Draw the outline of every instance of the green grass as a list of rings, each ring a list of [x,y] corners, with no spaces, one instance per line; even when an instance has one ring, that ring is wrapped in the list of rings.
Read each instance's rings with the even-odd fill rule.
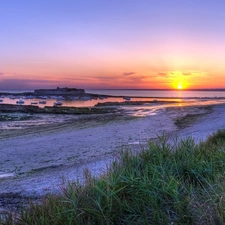
[[[13,224],[13,220],[17,225],[46,225],[50,224],[59,225],[100,225],[151,224],[221,224],[225,224],[225,187],[224,183],[225,167],[225,131],[219,131],[204,142],[197,144],[190,138],[169,144],[164,137],[160,138],[156,141],[149,142],[149,148],[137,154],[127,151],[121,152],[121,159],[113,163],[111,167],[104,176],[96,180],[91,176],[89,171],[85,171],[86,177],[85,184],[74,183],[70,183],[63,190],[63,194],[59,196],[50,195],[39,205],[31,204],[29,208],[22,211],[19,217],[15,218],[11,215],[5,218],[5,222],[0,222],[0,224]]]

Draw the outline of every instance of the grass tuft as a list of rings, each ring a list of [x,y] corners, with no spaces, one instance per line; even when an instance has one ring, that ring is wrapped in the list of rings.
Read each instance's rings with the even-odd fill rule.
[[[97,225],[154,224],[225,224],[225,192],[224,188],[225,158],[225,131],[220,130],[206,141],[199,144],[195,143],[191,137],[171,144],[163,137],[160,138],[156,141],[149,141],[149,148],[137,154],[135,154],[128,150],[121,153],[121,159],[112,163],[111,167],[104,176],[98,179],[92,177],[89,171],[85,171],[86,181],[84,185],[77,183],[69,183],[67,187],[63,189],[63,194],[59,196],[50,195],[39,205],[31,204],[29,208],[21,211],[20,216],[14,219],[14,224],[21,225],[43,225],[52,224],[57,225],[61,224],[74,225]],[[1,224],[13,224],[12,215],[9,215]]]

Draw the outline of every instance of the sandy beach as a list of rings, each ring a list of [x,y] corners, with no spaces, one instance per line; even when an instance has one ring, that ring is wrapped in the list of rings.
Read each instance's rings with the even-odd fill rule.
[[[215,105],[210,107],[201,106],[179,107],[163,108],[153,115],[142,117],[133,117],[121,114],[94,115],[68,121],[63,123],[39,126],[34,126],[27,129],[1,132],[0,137],[0,209],[11,208],[25,199],[35,199],[50,193],[58,193],[68,180],[75,181],[78,179],[82,182],[84,169],[88,168],[92,174],[96,176],[105,172],[111,161],[118,158],[121,150],[128,148],[134,151],[141,151],[150,139],[155,139],[159,135],[165,134],[169,139],[178,138],[192,137],[197,141],[205,140],[210,135],[220,129],[225,129],[225,123],[224,117],[225,109],[225,105]],[[180,118],[194,118],[180,127],[175,122]]]

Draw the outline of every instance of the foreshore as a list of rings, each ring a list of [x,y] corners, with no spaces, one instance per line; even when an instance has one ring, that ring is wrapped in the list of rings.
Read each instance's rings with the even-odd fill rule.
[[[93,175],[97,176],[105,172],[111,161],[118,159],[120,155],[120,151],[128,148],[136,152],[141,150],[146,147],[149,139],[155,139],[161,135],[165,135],[171,140],[177,138],[183,138],[191,136],[197,141],[205,140],[208,136],[220,129],[225,129],[225,123],[224,117],[225,109],[225,105],[214,105],[210,106],[199,106],[179,107],[161,108],[157,113],[143,117],[134,117],[123,114],[88,115],[75,120],[71,120],[63,123],[47,125],[36,127],[30,127],[29,129],[1,132],[0,137],[0,152],[1,156],[0,167],[0,208],[4,209],[11,209],[20,203],[25,201],[42,197],[49,193],[60,193],[61,188],[69,181],[84,180],[83,171],[87,168]]]

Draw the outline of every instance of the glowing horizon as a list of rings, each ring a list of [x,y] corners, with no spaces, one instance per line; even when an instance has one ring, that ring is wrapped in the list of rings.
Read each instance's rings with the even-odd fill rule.
[[[88,89],[98,88],[171,89],[186,89],[225,88],[225,31],[224,26],[225,12],[225,2],[199,1],[193,1],[183,2],[176,0],[172,4],[165,0],[154,1],[132,0],[128,3],[117,0],[111,2],[99,0],[75,1],[66,0],[62,2],[54,2],[47,0],[42,2],[35,0],[31,2],[24,0],[20,1],[12,0],[3,2],[0,11],[1,40],[0,63],[0,90],[30,89],[64,87],[74,87]]]

